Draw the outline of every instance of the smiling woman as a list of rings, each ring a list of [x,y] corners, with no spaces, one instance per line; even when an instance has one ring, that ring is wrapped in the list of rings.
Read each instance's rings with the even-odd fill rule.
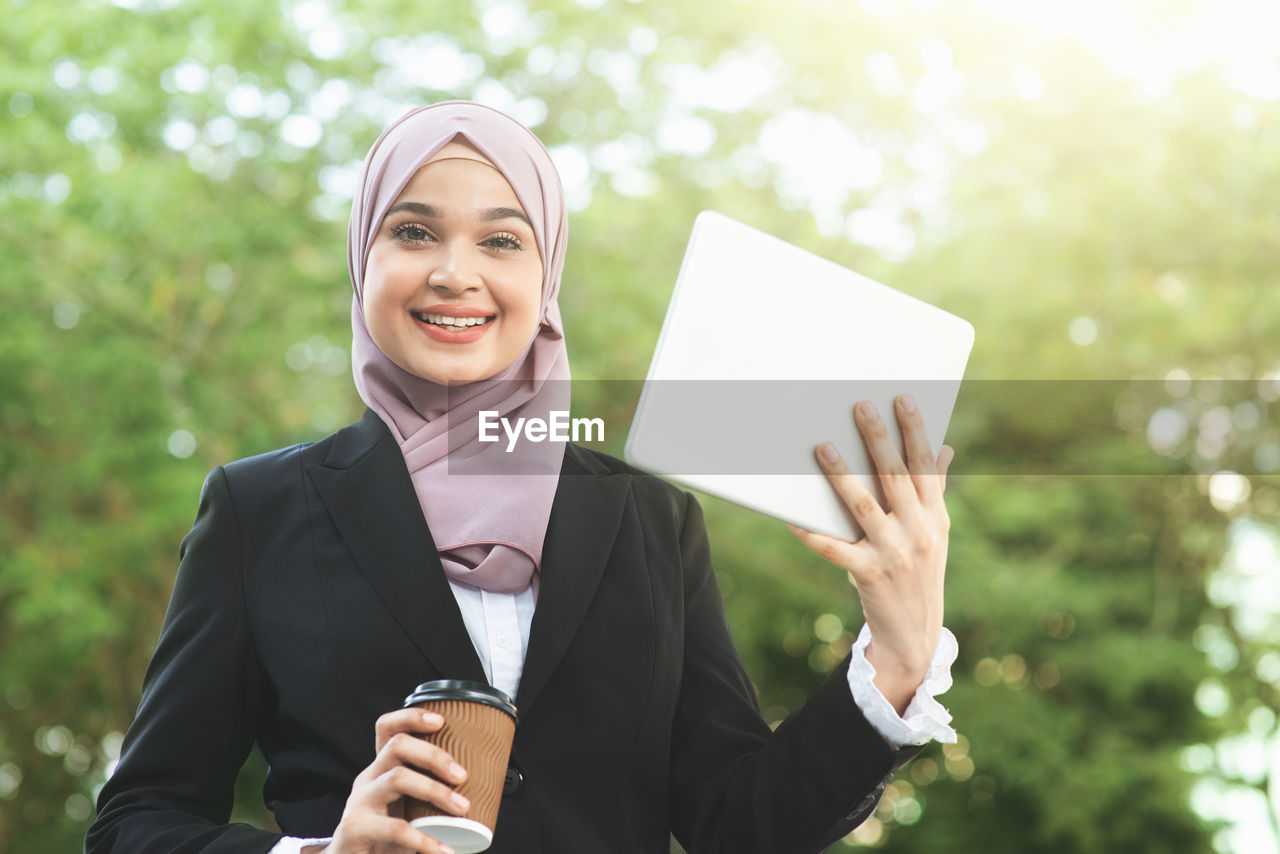
[[[863,410],[857,418],[894,506],[887,515],[831,452],[818,459],[868,535],[856,545],[800,531],[801,540],[852,575],[868,621],[848,658],[792,717],[773,729],[762,719],[752,684],[729,635],[699,505],[692,495],[575,443],[540,441],[567,417],[569,368],[557,299],[568,237],[564,193],[549,153],[531,132],[499,112],[468,102],[448,102],[410,111],[384,132],[366,158],[348,229],[354,384],[368,408],[362,420],[322,440],[216,467],[206,482],[139,709],[85,844],[87,852],[452,853],[452,848],[405,820],[405,798],[417,799],[458,823],[472,811],[468,774],[450,745],[467,715],[401,708],[404,698],[425,680],[479,681],[513,698],[518,718],[490,848],[497,854],[666,852],[673,834],[691,854],[817,852],[848,833],[872,812],[889,776],[931,738],[956,738],[933,694],[947,687],[956,644],[941,624],[947,529],[941,464],[931,458],[918,411],[905,400],[896,409],[909,457],[901,461],[882,420]],[[228,823],[237,772],[255,742],[270,764],[264,795],[283,833]],[[529,441],[483,441],[479,427],[497,421]]]
[[[368,256],[362,299],[365,321],[376,346],[401,368],[417,377],[444,385],[458,385],[492,377],[513,363],[533,338],[540,316],[543,267],[531,224],[509,183],[490,161],[465,142],[451,140],[414,175],[384,219]]]

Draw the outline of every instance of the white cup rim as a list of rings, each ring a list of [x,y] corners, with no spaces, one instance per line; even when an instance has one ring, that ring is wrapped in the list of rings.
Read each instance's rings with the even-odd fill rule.
[[[490,848],[493,836],[492,831],[484,824],[469,818],[447,816],[425,816],[412,821],[411,825],[430,836],[451,846],[457,854],[475,854]]]

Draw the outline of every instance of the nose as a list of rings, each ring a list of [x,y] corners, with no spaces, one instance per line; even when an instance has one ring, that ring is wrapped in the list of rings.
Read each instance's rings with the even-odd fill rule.
[[[444,250],[437,256],[439,262],[429,275],[427,284],[434,289],[455,293],[478,289],[480,285],[480,277],[469,251],[470,247],[453,242],[445,244]]]

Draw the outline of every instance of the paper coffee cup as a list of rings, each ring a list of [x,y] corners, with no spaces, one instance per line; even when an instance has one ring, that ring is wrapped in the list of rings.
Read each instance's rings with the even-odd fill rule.
[[[456,789],[472,803],[465,818],[449,814],[432,804],[408,797],[404,799],[405,817],[413,826],[455,849],[459,854],[485,851],[491,844],[499,810],[516,722],[516,706],[504,693],[483,683],[457,680],[441,680],[421,684],[405,701],[405,707],[417,707],[438,713],[444,718],[444,726],[438,732],[425,735],[426,740],[442,748],[467,770],[467,779]]]

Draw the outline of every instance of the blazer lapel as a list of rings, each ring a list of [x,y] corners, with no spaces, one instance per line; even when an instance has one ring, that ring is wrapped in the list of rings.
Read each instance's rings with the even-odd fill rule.
[[[361,572],[395,621],[437,671],[449,678],[487,681],[446,578],[398,447],[376,413],[367,410],[363,419],[340,434],[324,463],[306,465],[307,472]],[[566,455],[545,538],[538,597],[516,703],[521,715],[531,706],[569,646],[590,605],[611,554],[629,497],[631,476],[596,467],[569,448]]]
[[[307,464],[307,472],[320,494],[339,533],[354,556],[359,569],[397,623],[438,672],[450,678],[487,681],[446,578],[399,449],[376,413],[367,410],[363,419],[341,434],[323,464]]]
[[[588,471],[577,462],[571,446],[567,452],[544,543],[538,598],[516,702],[521,717],[534,702],[571,642],[578,627],[585,616],[610,557],[630,491],[631,475]]]

